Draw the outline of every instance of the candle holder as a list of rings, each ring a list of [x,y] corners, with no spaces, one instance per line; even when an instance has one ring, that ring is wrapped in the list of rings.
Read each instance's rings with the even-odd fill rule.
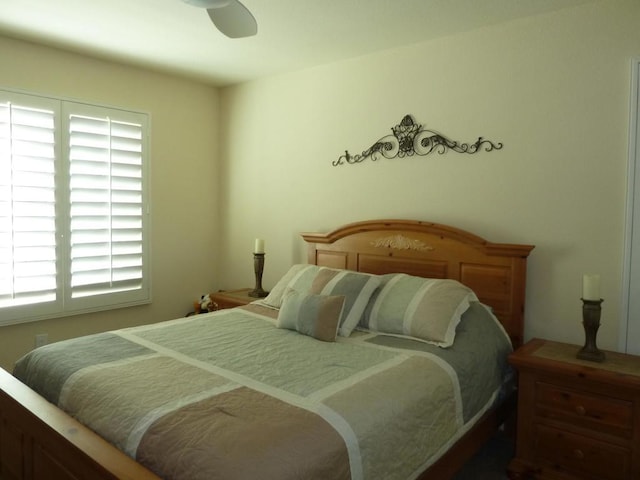
[[[583,303],[583,325],[585,332],[585,345],[577,354],[577,358],[590,361],[601,362],[605,361],[605,353],[598,349],[596,343],[596,336],[600,325],[601,307],[603,300],[588,300],[582,299]]]
[[[254,253],[254,261],[255,283],[255,288],[247,294],[251,297],[259,298],[263,298],[267,296],[269,292],[263,290],[262,285],[262,278],[264,265],[265,255],[264,253]]]

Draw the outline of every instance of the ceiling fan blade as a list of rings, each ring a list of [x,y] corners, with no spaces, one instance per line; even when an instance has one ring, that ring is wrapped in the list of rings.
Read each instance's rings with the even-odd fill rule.
[[[241,3],[237,0],[231,0],[228,4],[219,8],[208,8],[207,11],[209,16],[216,27],[225,35],[231,38],[241,38],[256,35],[257,31],[257,23],[251,12]]]

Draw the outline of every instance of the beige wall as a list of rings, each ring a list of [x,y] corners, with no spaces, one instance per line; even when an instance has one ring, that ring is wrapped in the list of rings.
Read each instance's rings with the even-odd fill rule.
[[[307,261],[299,231],[327,231],[348,222],[376,218],[401,218],[427,220],[457,226],[496,242],[536,244],[529,261],[525,335],[583,343],[580,302],[582,273],[593,272],[602,275],[603,317],[598,343],[605,348],[617,347],[620,310],[625,207],[630,75],[630,59],[640,55],[640,1],[604,1],[321,67],[231,87],[221,90],[221,142],[222,242],[221,285],[228,288],[253,285],[251,250],[255,236],[266,240],[265,288],[270,288],[292,263]],[[504,150],[472,156],[452,153],[334,168],[330,163],[347,149],[356,154],[384,135],[408,113],[427,126],[458,140],[472,141],[481,136],[504,143]]]
[[[0,37],[0,87],[14,88],[114,106],[126,107],[150,113],[152,129],[151,145],[152,261],[152,278],[153,300],[152,305],[4,327],[0,327],[0,366],[11,370],[14,361],[33,347],[35,334],[47,332],[51,341],[120,327],[179,317],[189,311],[193,300],[201,294],[217,288],[214,272],[217,264],[218,189],[216,185],[218,162],[218,91],[211,87],[174,77],[96,60],[44,47]]]

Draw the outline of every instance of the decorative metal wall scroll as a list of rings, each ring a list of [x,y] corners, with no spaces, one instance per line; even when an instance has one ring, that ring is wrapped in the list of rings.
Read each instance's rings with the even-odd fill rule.
[[[360,163],[369,158],[374,162],[382,156],[388,159],[417,155],[424,156],[434,152],[442,154],[450,150],[460,153],[475,154],[482,148],[486,151],[498,150],[503,147],[503,143],[495,143],[480,136],[475,143],[461,143],[450,139],[432,130],[424,129],[422,125],[415,123],[412,116],[408,114],[403,118],[399,124],[391,128],[393,134],[381,138],[361,154],[352,155],[347,151],[335,161],[331,162],[334,167],[347,163],[352,164]]]

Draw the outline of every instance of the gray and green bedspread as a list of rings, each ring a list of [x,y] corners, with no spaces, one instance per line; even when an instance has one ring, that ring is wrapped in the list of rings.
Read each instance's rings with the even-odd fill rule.
[[[494,403],[508,374],[506,358],[511,349],[505,334],[483,307],[474,303],[460,322],[454,347],[443,349],[413,340],[361,332],[333,343],[322,342],[295,332],[275,328],[274,311],[255,305],[59,342],[35,350],[17,362],[13,375],[164,479],[207,479],[409,479],[428,467]]]

